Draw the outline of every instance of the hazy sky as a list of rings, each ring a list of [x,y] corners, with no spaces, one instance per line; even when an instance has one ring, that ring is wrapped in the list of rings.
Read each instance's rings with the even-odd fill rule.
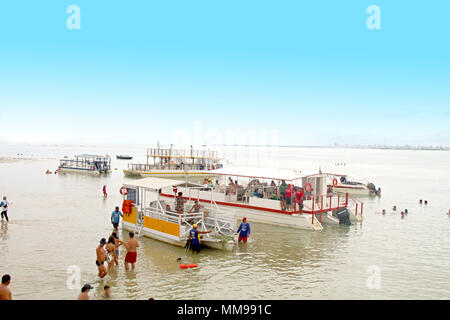
[[[324,145],[336,142],[354,144],[450,144],[450,44],[449,1],[329,1],[243,0],[102,1],[98,0],[46,1],[1,1],[0,11],[0,142],[136,143],[155,144],[158,139],[164,144],[233,143],[300,145]],[[369,30],[366,23],[370,15],[365,11],[369,5],[378,5],[381,13],[381,30]],[[72,14],[65,11],[72,4],[80,7],[80,29],[67,29],[67,20]]]

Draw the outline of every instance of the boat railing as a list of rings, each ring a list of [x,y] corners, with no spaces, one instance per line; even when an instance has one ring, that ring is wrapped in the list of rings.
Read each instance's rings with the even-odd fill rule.
[[[162,157],[173,158],[177,157],[190,158],[218,158],[218,154],[217,151],[207,150],[182,149],[163,148],[147,148],[147,157]]]
[[[312,216],[312,222],[313,224],[315,214],[319,214],[319,222],[321,222],[322,214],[323,213],[340,209],[341,208],[348,207],[349,203],[349,194],[347,193],[344,195],[339,193],[335,194],[319,195],[313,193],[307,195],[306,198],[303,202],[303,208],[302,213],[311,214]],[[294,213],[299,213],[299,211],[294,211]]]
[[[350,211],[354,211],[354,215],[356,216],[360,215],[362,218],[363,214],[363,211],[364,203],[360,200],[356,198],[352,197],[349,197],[350,202],[349,203],[349,207]]]

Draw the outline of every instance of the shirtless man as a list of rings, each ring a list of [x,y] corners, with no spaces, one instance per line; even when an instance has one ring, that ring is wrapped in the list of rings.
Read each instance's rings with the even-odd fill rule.
[[[78,300],[89,300],[90,298],[88,294],[91,288],[92,289],[94,288],[88,284],[86,284],[81,288],[81,292],[78,296]]]
[[[130,239],[126,244],[127,254],[125,258],[125,268],[128,272],[129,268],[128,262],[129,263],[131,263],[132,269],[133,271],[134,269],[137,256],[137,247],[139,247],[139,243],[138,242],[134,237],[134,232],[129,232]]]
[[[2,282],[0,286],[0,300],[12,300],[12,294],[9,288],[8,287],[10,283],[11,279],[10,275],[6,274],[2,276]]]
[[[96,264],[98,267],[99,272],[98,275],[100,278],[104,278],[107,274],[107,271],[105,266],[104,265],[105,260],[106,262],[107,256],[107,255],[104,247],[106,243],[106,239],[102,238],[99,245],[96,250],[97,260],[96,259]]]

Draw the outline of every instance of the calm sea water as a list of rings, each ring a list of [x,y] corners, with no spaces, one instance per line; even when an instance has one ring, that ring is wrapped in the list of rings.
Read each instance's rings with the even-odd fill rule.
[[[12,275],[11,290],[15,299],[76,299],[79,290],[67,288],[68,266],[78,266],[81,271],[81,283],[90,282],[95,286],[90,295],[100,297],[104,284],[109,284],[116,299],[267,299],[450,299],[450,217],[446,214],[450,208],[450,152],[436,151],[409,151],[306,148],[227,148],[222,151],[232,164],[299,169],[304,168],[349,174],[365,178],[382,188],[381,198],[360,198],[365,202],[364,222],[347,226],[325,226],[324,232],[316,232],[252,223],[251,241],[231,253],[206,248],[197,256],[185,255],[183,249],[142,237],[136,271],[126,273],[123,266],[124,252],[120,254],[121,265],[119,269],[101,281],[97,281],[97,272],[95,250],[100,238],[108,236],[112,230],[109,218],[114,207],[121,204],[120,187],[125,180],[121,171],[130,161],[113,159],[112,167],[116,169],[108,177],[95,177],[83,174],[45,175],[47,169],[56,170],[59,158],[80,153],[129,154],[134,156],[133,163],[145,160],[145,147],[36,147],[2,146],[0,150],[0,157],[16,157],[18,153],[30,159],[10,162],[0,160],[0,196],[7,195],[10,202],[10,223],[2,223],[0,233],[0,272]],[[178,267],[177,257],[183,257],[183,261],[197,263],[199,268],[184,270]],[[401,210],[407,208],[409,213],[404,219],[390,210],[394,204]],[[104,201],[101,189],[105,183],[110,196]],[[419,199],[429,200],[427,206],[418,205]],[[379,279],[380,286],[373,285],[372,279]],[[388,213],[384,216],[380,213],[384,207]],[[127,235],[121,232],[121,237],[128,239]]]

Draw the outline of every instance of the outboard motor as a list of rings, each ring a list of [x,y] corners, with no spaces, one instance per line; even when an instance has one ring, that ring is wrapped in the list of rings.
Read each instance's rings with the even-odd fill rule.
[[[367,185],[368,189],[375,193],[377,192],[375,185],[372,183],[368,183]]]
[[[333,216],[337,217],[339,220],[339,224],[350,225],[351,225],[350,218],[350,214],[347,208],[342,208],[335,211],[333,211]]]

